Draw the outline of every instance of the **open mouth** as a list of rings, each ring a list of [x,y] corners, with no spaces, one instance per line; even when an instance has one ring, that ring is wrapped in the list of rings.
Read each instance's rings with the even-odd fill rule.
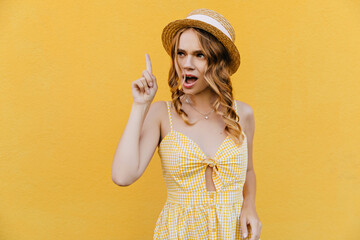
[[[198,78],[196,76],[190,75],[186,75],[185,78],[185,83],[190,84],[194,83]]]

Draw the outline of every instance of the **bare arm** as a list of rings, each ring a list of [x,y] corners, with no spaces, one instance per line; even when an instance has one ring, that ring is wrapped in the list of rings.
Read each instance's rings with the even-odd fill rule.
[[[256,178],[253,165],[253,141],[255,126],[254,117],[254,113],[252,109],[248,104],[244,109],[245,111],[246,132],[248,148],[248,164],[246,178],[244,188],[244,204],[248,204],[256,206],[255,205],[256,183]]]
[[[132,90],[134,99],[130,115],[126,126],[118,144],[113,161],[111,176],[113,181],[118,185],[123,186],[129,185],[136,181],[143,173],[148,165],[154,153],[159,141],[160,133],[160,120],[158,112],[162,102],[156,102],[151,104],[157,90],[157,85],[155,77],[152,74],[151,64],[149,56],[146,56],[147,64],[147,70],[144,70],[142,77],[132,82]]]
[[[248,165],[247,169],[246,178],[243,191],[244,199],[242,210],[240,218],[242,231],[245,239],[247,237],[248,233],[247,225],[249,224],[251,227],[251,236],[250,240],[254,240],[259,239],[261,231],[262,224],[257,214],[256,209],[255,203],[256,185],[256,178],[253,165],[253,140],[255,127],[254,114],[253,110],[250,106],[246,104],[244,108],[245,124],[245,133],[247,137],[248,151]]]

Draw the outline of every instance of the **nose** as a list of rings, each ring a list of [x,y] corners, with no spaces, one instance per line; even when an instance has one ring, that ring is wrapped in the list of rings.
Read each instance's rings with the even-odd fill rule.
[[[193,59],[191,55],[190,55],[186,56],[186,57],[183,67],[186,69],[194,69]]]

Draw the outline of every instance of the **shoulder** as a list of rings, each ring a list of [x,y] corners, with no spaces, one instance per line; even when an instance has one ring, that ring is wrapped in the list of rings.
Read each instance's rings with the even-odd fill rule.
[[[234,100],[236,101],[239,115],[239,117],[245,120],[250,120],[248,119],[254,118],[254,112],[252,107],[248,104],[244,102],[238,100]]]
[[[166,109],[167,107],[166,101],[156,101],[151,104],[151,108],[154,110],[157,110]]]
[[[167,106],[166,101],[154,101],[150,106],[148,114],[152,116],[152,117],[156,119],[157,119],[160,123],[162,119],[167,116]]]
[[[247,103],[236,100],[238,110],[240,121],[240,125],[245,128],[242,130],[244,131],[248,139],[248,141],[252,141],[252,140],[254,133],[255,126],[254,113],[253,108],[248,104]]]

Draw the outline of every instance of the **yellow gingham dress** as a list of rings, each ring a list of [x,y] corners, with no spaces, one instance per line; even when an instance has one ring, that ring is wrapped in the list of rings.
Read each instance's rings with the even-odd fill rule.
[[[245,133],[243,132],[245,139],[242,145],[238,147],[229,136],[222,142],[213,159],[208,158],[194,141],[187,136],[173,129],[170,107],[170,102],[166,102],[167,106],[171,130],[164,138],[160,144],[158,150],[161,160],[163,176],[167,187],[167,200],[157,220],[155,229],[153,239],[172,240],[179,239],[183,240],[194,239],[224,239],[228,240],[243,239],[240,224],[240,216],[243,200],[243,188],[245,181],[248,161],[247,144],[247,139]],[[213,168],[213,180],[215,185],[216,191],[207,191],[205,179],[205,170],[207,165]],[[248,237],[244,239],[250,239],[251,235],[250,228],[248,228]],[[237,114],[236,100],[234,101],[234,108]]]

